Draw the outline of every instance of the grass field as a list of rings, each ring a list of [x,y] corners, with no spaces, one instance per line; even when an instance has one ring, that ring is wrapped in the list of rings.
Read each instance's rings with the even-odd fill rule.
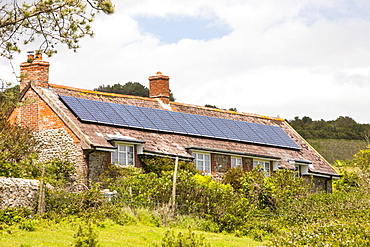
[[[365,140],[352,140],[330,139],[310,139],[306,140],[330,163],[333,164],[337,160],[343,160],[352,159],[352,156],[357,153],[361,149],[365,149],[368,144]]]
[[[71,223],[67,222],[63,222],[57,224],[46,221],[37,221],[34,231],[27,231],[19,229],[18,225],[14,225],[10,227],[0,231],[0,247],[13,247],[64,246],[73,246],[75,233],[80,223],[76,222]],[[94,231],[98,234],[98,241],[101,247],[115,247],[120,246],[129,247],[152,246],[160,243],[162,238],[167,230],[174,230],[175,233],[180,232],[186,232],[189,230],[183,229],[173,229],[162,227],[153,227],[137,225],[127,226],[122,226],[106,221],[94,227]],[[212,247],[233,246],[233,247],[252,246],[257,246],[262,244],[247,238],[234,236],[227,234],[221,234],[193,231],[197,234],[202,234]]]

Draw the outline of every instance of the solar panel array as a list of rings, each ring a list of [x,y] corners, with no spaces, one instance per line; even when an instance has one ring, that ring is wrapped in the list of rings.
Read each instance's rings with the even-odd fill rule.
[[[173,133],[237,141],[265,145],[296,149],[301,149],[280,127],[233,120],[192,114],[176,112],[157,109],[127,105],[91,100],[61,95],[59,96],[69,109],[82,121],[118,126]]]

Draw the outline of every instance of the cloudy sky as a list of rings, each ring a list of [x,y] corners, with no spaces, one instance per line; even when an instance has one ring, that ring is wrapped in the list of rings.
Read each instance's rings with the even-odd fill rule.
[[[211,104],[224,109],[236,107],[239,111],[289,119],[306,116],[316,119],[332,120],[340,116],[349,116],[361,123],[370,123],[370,1],[366,0],[279,0],[188,0],[184,1],[162,0],[153,1],[143,0],[128,1],[124,0],[113,0],[116,7],[116,14],[108,16],[98,15],[93,27],[96,34],[93,39],[87,38],[81,41],[81,48],[75,53],[61,47],[56,55],[46,59],[51,63],[50,72],[50,82],[79,88],[92,89],[103,84],[125,83],[129,81],[138,82],[148,86],[148,77],[159,71],[170,77],[170,87],[178,102],[200,105]],[[12,80],[11,69],[6,60],[0,60],[0,69],[2,76]],[[18,63],[26,60],[25,53],[15,56],[13,63],[18,71]],[[38,48],[29,46],[28,50]]]

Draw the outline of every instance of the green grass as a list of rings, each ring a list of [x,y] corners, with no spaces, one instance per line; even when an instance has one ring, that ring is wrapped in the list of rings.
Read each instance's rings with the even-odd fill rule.
[[[74,235],[80,222],[65,222],[56,224],[45,221],[40,221],[36,227],[35,231],[30,231],[20,230],[17,224],[0,231],[0,247],[19,247],[23,244],[28,247],[49,246],[73,246],[74,239]],[[155,243],[159,244],[164,234],[168,230],[174,230],[176,234],[178,231],[186,232],[186,229],[173,229],[162,227],[154,227],[138,225],[126,226],[121,226],[110,222],[106,221],[93,227],[98,236],[98,240],[101,247],[113,247],[122,246],[129,247],[146,246],[151,246]],[[194,231],[197,234],[202,234],[211,245],[213,247],[231,246],[235,247],[242,246],[257,246],[262,244],[245,237],[238,237],[228,234],[219,234],[206,232]]]
[[[331,139],[310,139],[306,140],[330,163],[333,164],[337,160],[343,160],[352,159],[352,156],[357,153],[361,149],[365,149],[368,143],[363,140],[353,140]]]

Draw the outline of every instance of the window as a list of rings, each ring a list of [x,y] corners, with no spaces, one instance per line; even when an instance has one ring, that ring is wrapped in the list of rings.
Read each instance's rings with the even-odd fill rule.
[[[195,161],[194,159],[196,167],[199,171],[203,171],[207,173],[211,173],[210,159],[210,155],[209,154],[199,153],[194,153]]]
[[[116,145],[117,149],[112,153],[112,163],[113,163],[119,166],[123,166],[134,165],[134,146],[132,145],[128,145],[118,144]]]
[[[260,166],[263,171],[265,172],[265,176],[269,176],[270,174],[270,162],[266,161],[260,161],[256,160],[258,161],[253,161],[253,168],[255,168],[259,166]]]
[[[231,167],[234,168],[241,167],[242,169],[242,158],[236,157],[231,157]]]

